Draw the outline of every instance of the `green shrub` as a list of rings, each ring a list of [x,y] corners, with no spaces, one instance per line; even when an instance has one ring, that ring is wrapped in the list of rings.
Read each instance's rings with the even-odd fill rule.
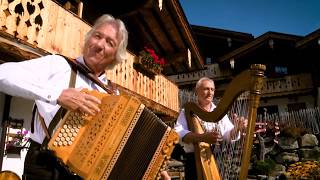
[[[254,173],[256,175],[267,175],[275,168],[276,162],[271,159],[265,159],[264,161],[260,160],[254,163],[252,173]]]

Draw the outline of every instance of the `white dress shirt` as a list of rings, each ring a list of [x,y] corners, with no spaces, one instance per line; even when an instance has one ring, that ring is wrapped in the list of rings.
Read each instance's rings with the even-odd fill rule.
[[[187,133],[191,132],[188,127],[184,109],[182,109],[179,115],[176,123],[174,128],[175,130],[179,135],[180,139],[180,143],[184,149],[186,153],[189,153],[194,152],[194,145],[191,143],[186,143],[182,141],[182,139]],[[209,132],[213,130],[217,125],[223,137],[223,139],[227,140],[230,139],[230,132],[233,128],[234,127],[233,125],[227,116],[226,114],[218,123],[208,122],[203,121],[199,119],[202,126],[205,132]],[[210,112],[214,110],[217,107],[212,103],[211,107]]]
[[[67,61],[62,56],[54,55],[48,55],[40,58],[18,62],[11,62],[0,65],[0,91],[7,94],[24,98],[34,100],[37,106],[39,114],[43,117],[47,126],[48,127],[54,116],[60,107],[57,103],[57,100],[63,90],[69,87],[69,83],[71,72],[71,68]],[[95,88],[104,93],[104,90],[80,73],[78,71],[76,78],[75,88],[86,88],[90,90]],[[31,134],[31,138],[40,144],[44,140],[45,134],[40,123],[36,118],[35,120],[34,133]],[[103,73],[99,78],[103,83],[107,84],[108,81]],[[83,56],[80,56],[77,61],[84,64]]]

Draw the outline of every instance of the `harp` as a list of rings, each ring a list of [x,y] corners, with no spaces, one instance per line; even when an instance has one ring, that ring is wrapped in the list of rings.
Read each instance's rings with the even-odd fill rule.
[[[241,73],[233,79],[231,83],[230,83],[217,107],[213,112],[206,112],[202,110],[194,102],[189,102],[185,104],[185,112],[189,128],[194,132],[202,133],[203,131],[199,123],[195,119],[195,115],[201,119],[208,122],[217,122],[229,113],[236,113],[247,118],[248,120],[248,124],[245,132],[245,136],[240,137],[239,141],[237,142],[240,147],[236,150],[243,150],[241,154],[235,155],[235,158],[241,159],[241,162],[234,163],[234,162],[225,163],[233,166],[235,164],[239,166],[240,171],[231,169],[233,167],[226,167],[224,160],[223,158],[215,161],[214,154],[210,148],[209,144],[203,142],[195,144],[195,155],[198,179],[206,179],[210,180],[217,179],[238,179],[242,180],[246,179],[249,165],[256,119],[256,114],[259,103],[265,68],[265,65],[252,65],[251,68]],[[227,152],[234,152],[234,149],[232,149],[225,143],[222,151]],[[223,164],[218,167],[217,163]],[[233,177],[229,175],[233,173]]]
[[[164,169],[172,151],[175,145],[178,141],[178,135],[168,126],[164,123],[135,97],[124,95],[119,96],[104,94],[93,91],[85,91],[99,98],[102,102],[100,106],[101,111],[94,116],[92,116],[74,111],[68,111],[50,141],[48,146],[66,167],[72,172],[77,174],[85,179],[135,179],[139,180],[144,179],[155,179],[160,177],[160,172]]]

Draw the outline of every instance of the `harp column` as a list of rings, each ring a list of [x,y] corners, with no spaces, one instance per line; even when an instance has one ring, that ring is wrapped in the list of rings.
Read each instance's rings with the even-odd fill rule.
[[[242,161],[241,169],[239,177],[240,180],[244,180],[247,179],[248,169],[250,161],[253,142],[252,143],[255,127],[257,113],[257,109],[259,105],[259,103],[261,92],[262,87],[264,79],[264,72],[266,69],[265,65],[257,64],[255,64],[251,66],[251,82],[254,84],[251,86],[250,93],[250,99],[249,103],[253,103],[248,107],[253,107],[249,109],[248,119],[252,120],[248,122],[246,134],[247,138],[245,139],[244,150],[241,163]]]

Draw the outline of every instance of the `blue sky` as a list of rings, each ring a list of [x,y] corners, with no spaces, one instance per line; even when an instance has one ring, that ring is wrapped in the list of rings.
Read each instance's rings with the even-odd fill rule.
[[[269,31],[298,35],[304,36],[320,28],[320,0],[180,0],[181,5],[190,24],[210,27],[240,32],[249,33],[257,37]]]

